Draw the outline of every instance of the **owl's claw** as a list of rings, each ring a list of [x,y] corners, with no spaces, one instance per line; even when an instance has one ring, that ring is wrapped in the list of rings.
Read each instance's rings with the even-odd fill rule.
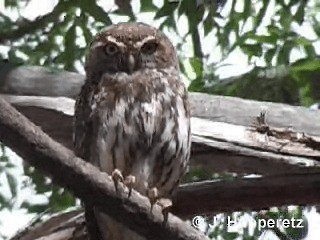
[[[112,178],[114,182],[115,186],[116,193],[118,190],[118,183],[120,182],[124,183],[124,179],[122,174],[120,170],[118,169],[114,169],[114,171],[112,173]]]
[[[163,216],[164,218],[164,222],[162,223],[166,224],[168,217],[169,211],[173,204],[172,205],[172,200],[167,198],[160,198],[159,195],[158,189],[154,187],[155,188],[148,189],[147,195],[149,199],[151,206],[150,212],[152,212],[153,208],[154,205],[157,204],[161,207]]]
[[[162,213],[164,218],[164,222],[162,223],[166,224],[167,223],[169,211],[173,204],[171,199],[165,198],[161,198],[157,200],[157,204],[162,208]]]
[[[155,188],[148,189],[147,194],[148,199],[149,197],[150,205],[151,205],[150,212],[152,212],[154,204],[155,204],[159,196],[158,191],[158,189],[154,187]]]
[[[126,177],[124,181],[124,184],[128,187],[129,191],[128,194],[128,198],[130,198],[132,191],[132,189],[135,184],[136,180],[135,176],[131,175],[130,175],[126,176]]]
[[[116,191],[118,191],[118,186],[119,182],[121,182],[126,186],[127,186],[129,190],[128,197],[130,197],[132,192],[132,189],[136,181],[136,180],[135,176],[131,175],[129,175],[124,178],[120,170],[118,169],[114,169],[114,171],[112,173],[112,178],[114,182]]]

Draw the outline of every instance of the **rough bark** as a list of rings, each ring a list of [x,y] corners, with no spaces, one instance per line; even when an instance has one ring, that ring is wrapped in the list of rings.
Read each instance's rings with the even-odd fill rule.
[[[40,128],[33,124],[0,97],[0,140],[12,149],[26,161],[51,178],[57,184],[68,189],[85,202],[94,205],[115,219],[148,239],[206,239],[206,237],[188,224],[171,214],[169,214],[166,225],[164,222],[160,207],[156,206],[150,212],[150,204],[147,198],[134,191],[132,193],[130,198],[128,198],[128,190],[124,188],[122,184],[119,184],[117,193],[115,190],[114,184],[110,176],[101,172],[92,165],[75,156],[73,152],[54,141],[48,136],[42,132]]]
[[[319,187],[320,133],[320,113],[303,108],[273,103],[251,101],[235,98],[209,95],[191,92],[190,97],[192,108],[192,139],[193,143],[191,165],[202,166],[214,172],[256,173],[264,175],[260,178],[246,179],[237,178],[233,181],[221,181],[197,183],[181,186],[174,201],[173,213],[183,217],[199,214],[241,210],[256,210],[276,206],[299,204],[305,205],[319,203]],[[58,171],[59,175],[53,178],[55,182],[74,191],[76,196],[103,206],[103,202],[96,200],[105,194],[111,194],[108,199],[117,207],[110,209],[101,208],[116,219],[124,217],[124,223],[145,234],[149,234],[148,229],[161,229],[160,237],[171,235],[170,228],[163,231],[160,227],[161,214],[156,211],[154,220],[145,210],[148,206],[140,196],[127,201],[123,201],[122,196],[116,195],[112,192],[110,179],[101,174],[90,176],[96,172],[78,159],[74,157],[72,152],[42,134],[41,130],[34,125],[24,126],[26,120],[20,115],[0,106],[0,139],[25,159],[52,176],[56,175],[51,171]],[[53,72],[41,67],[19,67],[0,77],[0,92],[4,98],[15,106],[53,138],[67,147],[72,148],[72,120],[74,99],[85,77],[79,74],[64,72]],[[83,220],[80,215],[76,222],[72,219],[68,227],[54,228],[47,232],[48,239],[63,239],[71,234],[77,239],[84,239]],[[143,211],[136,215],[125,212],[122,208]],[[85,171],[89,171],[88,178],[84,177]],[[134,224],[129,218],[138,219]],[[60,165],[59,160],[64,161],[66,165]],[[195,205],[201,198],[201,204]],[[51,163],[49,159],[58,161]],[[276,176],[268,176],[272,174],[279,174]],[[179,229],[179,224],[173,229]],[[74,166],[76,171],[72,173]]]
[[[267,112],[263,123],[256,120],[264,118],[258,115],[250,121],[243,125],[232,123],[228,123],[228,117],[222,119],[227,122],[222,122],[214,117],[215,106],[219,103],[223,105],[230,105],[236,110],[225,113],[236,118],[237,110],[236,111],[237,99],[212,96],[208,96],[201,94],[191,95],[193,104],[197,104],[200,107],[197,107],[199,116],[207,116],[212,113],[212,117],[208,118],[200,117],[196,114],[192,118],[192,141],[193,139],[191,162],[191,166],[204,166],[208,171],[215,172],[234,172],[243,174],[247,173],[270,174],[276,174],[294,172],[304,172],[319,168],[320,149],[319,138],[316,131],[308,135],[302,131],[294,131],[293,128],[277,127],[268,123],[268,119],[273,117]],[[38,125],[50,136],[68,148],[73,149],[72,138],[72,119],[74,104],[74,100],[64,97],[24,96],[7,95],[2,94],[3,97],[31,120]],[[289,112],[296,112],[307,126],[315,123],[318,118],[320,119],[319,113],[302,108],[289,106],[285,105]],[[207,115],[200,113],[201,106],[205,106],[205,98],[209,101],[208,109],[211,109]],[[281,113],[281,104],[273,104],[275,109],[279,108],[279,111],[273,110],[276,117]],[[292,126],[296,123],[292,120]],[[252,101],[251,105],[257,103]],[[301,122],[301,130],[303,125]]]
[[[190,99],[192,107],[192,116],[208,119],[215,121],[228,123],[245,126],[251,126],[262,111],[266,111],[266,123],[272,127],[289,128],[293,131],[320,136],[320,113],[312,111],[303,107],[291,106],[284,104],[247,100],[233,97],[217,96],[199,93],[190,93]],[[35,66],[22,66],[13,69],[4,74],[0,74],[0,93],[17,95],[65,97],[74,99],[79,92],[84,80],[84,75],[72,72],[58,71],[53,71],[43,67]],[[4,72],[5,66],[0,66],[0,72]]]
[[[240,179],[236,179],[233,181],[210,181],[181,185],[178,190],[174,203],[172,211],[180,216],[184,218],[196,215],[212,215],[216,213],[226,212],[268,209],[273,206],[296,205],[309,205],[313,204],[318,205],[320,202],[320,191],[318,187],[320,183],[320,173],[313,173],[311,174],[299,174],[283,175],[268,177]],[[86,235],[85,228],[85,221],[82,211],[75,211],[73,212],[61,214],[52,218],[45,222],[24,231],[18,234],[12,240],[31,240],[46,236],[48,239],[61,240],[72,238],[76,240],[85,239]]]

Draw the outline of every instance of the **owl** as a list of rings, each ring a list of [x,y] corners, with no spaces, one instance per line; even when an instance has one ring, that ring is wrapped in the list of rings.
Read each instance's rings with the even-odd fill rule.
[[[121,23],[108,27],[96,35],[90,46],[85,65],[86,75],[86,80],[76,101],[74,125],[74,142],[76,155],[90,162],[101,170],[113,176],[116,186],[117,181],[122,181],[131,188],[148,197],[152,203],[161,198],[170,199],[179,182],[186,171],[190,153],[190,115],[187,91],[179,76],[179,63],[175,49],[169,39],[159,30],[143,23]],[[91,206],[85,205],[88,231],[92,239],[124,240],[145,239]]]

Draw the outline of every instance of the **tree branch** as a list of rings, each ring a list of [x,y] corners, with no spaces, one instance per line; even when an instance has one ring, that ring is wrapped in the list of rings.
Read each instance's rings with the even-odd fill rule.
[[[319,150],[320,138],[317,136],[309,136],[302,133],[294,132],[287,128],[281,128],[269,127],[268,132],[262,132],[257,130],[258,126],[252,122],[252,126],[242,126],[194,117],[192,117],[192,165],[203,165],[212,172],[226,172],[224,171],[243,173],[277,174],[287,172],[306,172],[302,169],[308,167],[308,172],[312,168],[318,169],[320,165],[319,161],[320,157],[320,148]],[[71,149],[73,148],[72,139],[72,117],[74,110],[74,101],[68,98],[60,97],[44,97],[24,96],[0,95],[15,106],[30,119],[38,125],[47,133],[56,140]],[[219,99],[221,104],[228,102]],[[59,128],[55,123],[59,121]],[[306,125],[311,123],[306,122]],[[309,112],[313,114],[317,113]]]
[[[288,128],[293,131],[312,135],[316,136],[320,136],[320,111],[312,111],[303,107],[291,106],[286,104],[248,100],[234,97],[218,96],[200,93],[190,93],[191,111],[193,117],[209,119],[213,121],[222,122],[244,126],[251,126],[262,111],[266,111],[266,121],[269,126],[280,128]],[[53,71],[43,67],[37,66],[23,66],[15,68],[5,75],[1,75],[6,66],[0,66],[0,93],[7,94],[56,97],[57,96],[75,99],[79,92],[84,81],[85,76],[77,73],[63,71]]]
[[[156,207],[152,215],[150,212],[150,207],[147,200],[135,191],[129,200],[125,191],[122,187],[117,195],[114,190],[113,182],[109,176],[100,172],[93,166],[75,157],[73,153],[48,137],[38,127],[31,123],[23,116],[13,109],[4,101],[0,98],[0,139],[31,164],[53,178],[54,182],[73,191],[75,195],[88,202],[95,204],[111,216],[145,236],[152,237],[152,239],[162,239],[168,237],[172,239],[178,239],[181,235],[183,239],[200,239],[190,235],[200,236],[195,230],[170,214],[168,225],[163,226],[160,210]],[[318,187],[320,183],[320,173],[297,174],[284,176],[274,176],[251,179],[237,179],[233,181],[216,181],[188,184],[179,188],[174,204],[173,212],[185,217],[195,214],[208,214],[218,212],[255,209],[262,209],[271,206],[278,206],[290,204],[317,204],[320,200],[320,192]],[[195,204],[201,199],[201,204]],[[113,205],[112,209],[107,207]]]
[[[66,7],[74,3],[70,3],[72,2],[72,0],[68,2],[60,1],[59,2],[55,8],[49,13],[40,17],[36,18],[34,21],[30,21],[26,19],[22,20],[18,20],[20,21],[17,23],[12,23],[16,25],[16,27],[11,31],[0,31],[0,43],[3,43],[7,41],[13,41],[18,39],[24,36],[29,33],[34,32],[39,29],[41,29],[49,25],[47,24],[51,22],[56,22],[62,12],[66,11]]]
[[[135,191],[133,191],[129,199],[128,194],[121,183],[118,192],[115,193],[114,184],[110,176],[105,173],[100,172],[96,167],[76,157],[73,152],[67,149],[47,136],[41,129],[33,124],[0,97],[0,140],[6,145],[12,149],[26,161],[52,178],[55,183],[70,190],[78,197],[89,204],[93,204],[113,218],[127,226],[146,238],[151,239],[207,239],[202,234],[192,227],[169,213],[167,224],[163,224],[163,218],[160,207],[155,206],[151,214],[149,200]]]
[[[172,211],[177,214],[185,218],[194,215],[213,215],[217,213],[226,212],[256,210],[267,209],[273,206],[296,205],[311,205],[320,203],[320,191],[318,186],[320,185],[320,171],[319,173],[282,175],[269,177],[241,179],[235,179],[232,181],[209,181],[185,184],[180,186],[177,192]],[[11,240],[32,240],[40,237],[62,235],[67,236],[63,239],[70,239],[72,236],[77,240],[84,239],[85,232],[82,226],[85,221],[81,212],[77,211],[76,212],[64,213],[54,217],[28,231],[18,234]]]
[[[320,157],[319,140],[318,136],[311,136],[293,131],[287,128],[278,128],[270,126],[267,132],[258,132],[253,120],[250,126],[242,126],[228,123],[220,122],[214,119],[210,120],[196,117],[192,117],[192,143],[191,166],[204,166],[208,172],[235,172],[241,174],[256,173],[265,175],[287,173],[304,173],[314,171],[318,171],[320,165],[319,161]],[[45,97],[8,95],[0,94],[6,100],[12,104],[51,137],[68,148],[73,150],[72,135],[72,118],[74,110],[74,100],[63,97]],[[301,112],[300,118],[305,120],[305,126],[298,127],[302,130],[308,128],[308,124],[312,124],[311,119],[308,121],[308,114],[313,115],[314,119],[318,116],[316,112],[306,111],[305,115]],[[209,98],[207,102],[212,103],[212,111],[219,111],[217,107],[213,109],[214,101],[219,101],[220,105],[230,104],[230,100],[214,96]],[[200,103],[198,99],[204,96],[203,95],[191,95],[193,99],[192,104],[196,103],[200,106],[194,109],[198,109],[207,103]],[[277,111],[278,105],[274,103],[272,110],[276,116],[285,109]],[[291,113],[297,109],[287,106]],[[236,117],[233,113],[229,111],[229,115]],[[232,100],[232,105],[237,103]],[[273,120],[273,114],[269,116]],[[297,124],[293,121],[292,125]],[[59,125],[55,124],[59,121]]]
[[[226,212],[257,210],[267,209],[274,206],[297,205],[315,205],[320,203],[320,170],[316,173],[294,174],[241,179],[237,178],[233,180],[223,181],[208,181],[196,183],[191,183],[180,186],[177,193],[174,206],[172,210],[175,213],[183,213],[184,217],[188,216],[204,214],[212,214]]]

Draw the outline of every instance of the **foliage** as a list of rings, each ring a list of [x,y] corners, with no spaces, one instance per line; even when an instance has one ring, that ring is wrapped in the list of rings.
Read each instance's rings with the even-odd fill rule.
[[[23,17],[23,11],[32,0],[4,0],[5,10],[16,12],[19,17],[15,19],[4,11],[0,13],[0,46],[8,50],[0,52],[0,59],[8,59],[10,64],[41,65],[56,69],[63,69],[73,71],[83,71],[86,49],[95,33],[104,27],[118,21],[139,21],[150,18],[161,29],[172,37],[179,53],[181,70],[190,81],[189,90],[242,97],[261,100],[307,105],[320,100],[320,93],[314,86],[320,86],[320,70],[319,57],[315,47],[320,34],[319,13],[320,5],[319,1],[295,0],[260,0],[250,1],[222,0],[218,1],[208,0],[155,1],[143,0],[121,1],[117,0],[112,4],[106,0],[95,1],[87,0],[60,0],[51,12],[31,20]],[[47,197],[48,202],[40,204],[24,201],[20,206],[28,211],[39,213],[47,209],[51,211],[60,211],[76,204],[75,199],[67,192],[57,187],[32,168],[25,166],[24,173],[33,181],[24,187],[34,186],[36,193]],[[12,209],[18,190],[17,182],[11,170],[14,166],[6,154],[6,150],[1,144],[0,167],[0,177],[5,176],[5,182],[9,186],[11,197],[9,198],[0,192],[0,209]],[[207,232],[215,239],[220,235],[224,239],[255,239],[264,233],[255,227],[252,234],[246,226],[239,232],[233,233],[227,232],[223,223]],[[193,169],[185,180],[190,181],[217,178],[230,178],[230,175],[219,176],[213,175],[201,169]],[[302,217],[302,207],[295,210],[279,209],[275,212],[265,212],[264,218],[277,218],[293,216]],[[240,62],[246,62],[245,73],[227,78],[222,74],[236,66]],[[273,229],[274,234],[284,235],[293,239],[302,239],[304,232],[293,233],[293,229]],[[251,213],[250,217],[261,216],[261,213]]]
[[[13,208],[17,195],[17,186],[16,179],[13,173],[12,172],[12,168],[13,170],[14,166],[8,157],[6,152],[7,152],[5,147],[1,142],[0,144],[0,178],[4,176],[4,181],[0,182],[0,188],[1,188],[5,187],[3,185],[5,182],[9,189],[9,196],[6,196],[1,190],[0,195],[0,211],[4,209],[4,208],[11,209]]]

